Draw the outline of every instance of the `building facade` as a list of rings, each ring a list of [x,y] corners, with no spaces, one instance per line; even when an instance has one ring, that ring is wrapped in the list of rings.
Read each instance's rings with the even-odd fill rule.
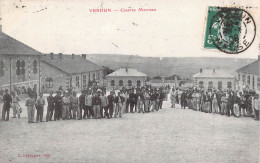
[[[61,53],[57,54],[49,53],[51,54],[45,54],[42,58],[42,88],[44,92],[55,91],[62,89],[62,90],[71,89],[75,91],[80,91],[80,90],[93,85],[98,86],[104,86],[104,76],[106,75],[103,67],[99,66],[94,63],[87,60],[85,54],[79,55],[72,54],[70,55],[66,55]]]
[[[133,87],[140,87],[146,84],[147,75],[135,69],[131,68],[121,68],[106,76],[106,86],[108,90],[112,90],[114,89],[119,90],[117,89],[122,89],[123,87],[129,89]]]
[[[0,89],[7,89],[13,91],[15,91],[20,94],[26,94],[30,91],[35,91],[36,93],[40,92],[41,85],[40,80],[41,74],[40,67],[41,53],[34,49],[18,41],[4,33],[0,31]]]
[[[212,90],[214,89],[223,91],[224,90],[235,90],[236,85],[235,84],[235,77],[232,75],[222,70],[218,69],[200,69],[200,72],[194,75],[193,74],[194,86],[195,87],[200,90]]]
[[[238,90],[242,91],[246,89],[249,90],[253,90],[257,93],[259,94],[260,92],[260,54],[257,61],[256,59],[256,61],[241,68],[237,70],[238,89]]]

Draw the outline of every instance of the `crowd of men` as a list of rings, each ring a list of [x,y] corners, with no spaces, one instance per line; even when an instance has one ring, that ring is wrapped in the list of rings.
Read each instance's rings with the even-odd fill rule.
[[[254,119],[259,121],[260,100],[259,95],[254,92],[245,91],[241,92],[229,90],[222,91],[218,91],[214,89],[212,91],[208,91],[204,90],[202,91],[195,89],[182,90],[180,89],[172,89],[170,100],[171,98],[172,107],[176,108],[175,107],[175,103],[181,104],[181,108],[183,109],[187,108],[207,113],[214,113],[229,116],[242,117],[240,116],[256,118]]]
[[[163,101],[167,100],[167,98],[170,88],[168,87],[153,88],[151,87],[144,87],[140,88],[126,89],[124,88],[117,93],[114,91],[110,91],[109,95],[106,95],[106,91],[101,89],[94,90],[90,88],[81,91],[81,94],[78,98],[77,92],[69,91],[57,91],[55,97],[52,91],[49,95],[46,102],[41,92],[38,98],[36,94],[29,94],[29,99],[26,100],[25,106],[27,106],[28,119],[28,123],[34,123],[35,108],[37,112],[36,122],[43,122],[44,105],[47,105],[46,122],[51,121],[77,119],[79,120],[93,118],[93,119],[108,118],[107,119],[120,117],[121,119],[123,113],[132,113],[136,112],[141,113],[146,113],[156,111],[162,109]],[[2,119],[8,121],[10,108],[14,109],[13,110],[13,118],[16,118],[16,114],[20,119],[20,114],[22,110],[19,104],[20,100],[16,92],[11,92],[11,96],[6,88],[4,96],[0,96],[3,102]]]

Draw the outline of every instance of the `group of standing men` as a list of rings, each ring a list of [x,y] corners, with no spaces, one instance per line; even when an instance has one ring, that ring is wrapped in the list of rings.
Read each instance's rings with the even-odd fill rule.
[[[57,95],[53,97],[53,92],[50,92],[50,94],[47,98],[48,106],[47,108],[46,121],[51,121],[54,113],[54,120],[58,120],[63,119],[63,120],[76,119],[80,120],[82,119],[91,118],[95,119],[104,118],[120,117],[121,119],[123,113],[134,113],[134,111],[139,113],[143,113],[153,111],[157,111],[162,108],[162,104],[166,97],[165,92],[166,92],[163,88],[157,89],[153,89],[138,88],[134,89],[129,90],[125,89],[120,90],[117,94],[115,91],[110,91],[110,94],[106,96],[106,92],[100,89],[93,91],[90,89],[82,90],[81,94],[78,98],[76,92],[73,92],[72,95],[70,93],[66,92],[62,94],[60,91],[57,91]]]
[[[179,89],[172,89],[171,97],[172,107],[175,107],[175,103],[181,104],[181,108],[185,109],[187,107],[190,109],[207,113],[217,113],[223,115],[229,116],[233,115],[236,117],[242,116],[255,118],[255,120],[259,120],[260,100],[259,95],[255,93],[251,93],[246,91],[241,92],[229,90],[221,91],[214,90],[210,91],[200,91],[196,89],[183,90]]]

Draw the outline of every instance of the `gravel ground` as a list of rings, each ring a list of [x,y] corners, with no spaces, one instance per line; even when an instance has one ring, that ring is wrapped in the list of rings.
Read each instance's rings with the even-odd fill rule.
[[[238,118],[222,116],[217,114],[208,114],[186,109],[187,110],[169,108],[169,102],[165,102],[163,110],[146,114],[139,113],[129,114],[124,114],[123,118],[111,119],[99,119],[57,121],[29,124],[27,123],[26,114],[26,110],[24,107],[21,119],[11,119],[8,122],[0,121],[0,162],[24,162],[28,163],[33,162],[91,162],[112,162],[110,163],[132,162],[191,162],[260,162],[260,136],[259,123],[250,118]],[[21,103],[22,107],[25,104]]]

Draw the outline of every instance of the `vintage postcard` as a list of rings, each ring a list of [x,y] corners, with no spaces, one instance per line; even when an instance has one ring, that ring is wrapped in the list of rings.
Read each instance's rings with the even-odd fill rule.
[[[199,163],[260,162],[260,132],[259,128],[260,92],[260,0],[196,0],[30,0],[0,0],[0,152],[0,162],[29,163],[58,163],[62,162],[75,163],[91,163],[95,162],[124,163],[193,162]]]

